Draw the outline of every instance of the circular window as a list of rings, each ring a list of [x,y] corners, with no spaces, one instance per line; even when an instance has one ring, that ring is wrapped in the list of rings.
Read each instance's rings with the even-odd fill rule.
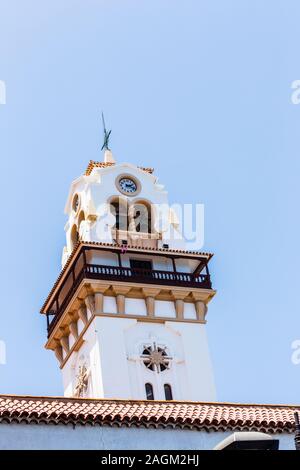
[[[170,367],[170,362],[172,358],[168,355],[165,347],[160,347],[153,343],[153,345],[144,346],[141,357],[146,368],[152,371],[160,372],[164,371]]]
[[[77,213],[79,206],[80,201],[79,199],[79,195],[77,194],[76,193],[73,199],[72,207],[74,212]]]

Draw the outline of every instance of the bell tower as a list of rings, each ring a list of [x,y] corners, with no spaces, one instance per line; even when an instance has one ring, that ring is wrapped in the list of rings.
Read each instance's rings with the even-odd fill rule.
[[[85,173],[71,183],[65,210],[68,219],[65,227],[66,241],[62,257],[62,269],[41,310],[46,317],[48,338],[45,347],[55,353],[63,378],[65,396],[104,398],[212,401],[216,398],[205,329],[207,305],[216,292],[212,289],[208,267],[212,254],[186,250],[179,221],[170,207],[167,192],[155,175],[152,168],[138,167],[129,163],[117,163],[108,147],[108,138],[104,147],[104,162],[90,161]]]

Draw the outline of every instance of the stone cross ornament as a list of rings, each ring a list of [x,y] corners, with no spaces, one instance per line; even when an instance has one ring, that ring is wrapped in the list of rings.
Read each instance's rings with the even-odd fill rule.
[[[77,381],[77,383],[75,389],[74,396],[77,398],[83,397],[88,385],[88,379],[89,375],[86,365],[81,365],[83,366],[79,366],[79,372],[77,376],[76,375]]]

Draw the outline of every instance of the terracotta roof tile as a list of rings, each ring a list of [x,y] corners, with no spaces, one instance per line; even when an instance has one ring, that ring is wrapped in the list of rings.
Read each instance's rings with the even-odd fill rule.
[[[241,430],[262,431],[271,433],[294,432],[294,411],[299,410],[300,406],[286,405],[268,405],[246,404],[216,403],[183,402],[118,400],[96,399],[85,399],[57,397],[35,397],[0,395],[0,422],[51,423],[60,424],[101,424],[112,425],[169,427],[212,430],[216,431],[231,430]]]
[[[91,160],[90,161],[85,172],[85,176],[89,176],[94,168],[105,168],[116,165],[112,162],[106,162],[108,163],[103,162],[99,162]],[[138,166],[138,168],[148,173],[152,174],[154,171],[154,169],[152,168],[146,167],[142,167]]]

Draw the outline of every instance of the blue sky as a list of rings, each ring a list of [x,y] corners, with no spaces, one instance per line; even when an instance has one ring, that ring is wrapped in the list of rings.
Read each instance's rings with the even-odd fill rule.
[[[155,168],[161,182],[167,186],[171,202],[205,203],[205,250],[216,253],[210,266],[214,285],[218,292],[209,309],[207,327],[219,401],[299,403],[300,367],[291,362],[291,342],[300,338],[299,301],[300,232],[299,213],[299,159],[300,107],[291,103],[291,83],[300,77],[299,50],[299,2],[288,0],[185,0],[79,0],[2,0],[0,19],[0,80],[6,81],[6,105],[0,105],[0,152],[2,229],[0,233],[1,253],[1,285],[0,338],[7,346],[7,365],[0,365],[0,393],[60,395],[62,391],[60,372],[53,354],[45,350],[46,326],[39,309],[59,272],[61,251],[64,241],[64,205],[71,181],[83,172],[89,160],[102,158],[100,147],[102,136],[100,113],[104,108],[108,125],[113,129],[111,145],[117,159]]]

